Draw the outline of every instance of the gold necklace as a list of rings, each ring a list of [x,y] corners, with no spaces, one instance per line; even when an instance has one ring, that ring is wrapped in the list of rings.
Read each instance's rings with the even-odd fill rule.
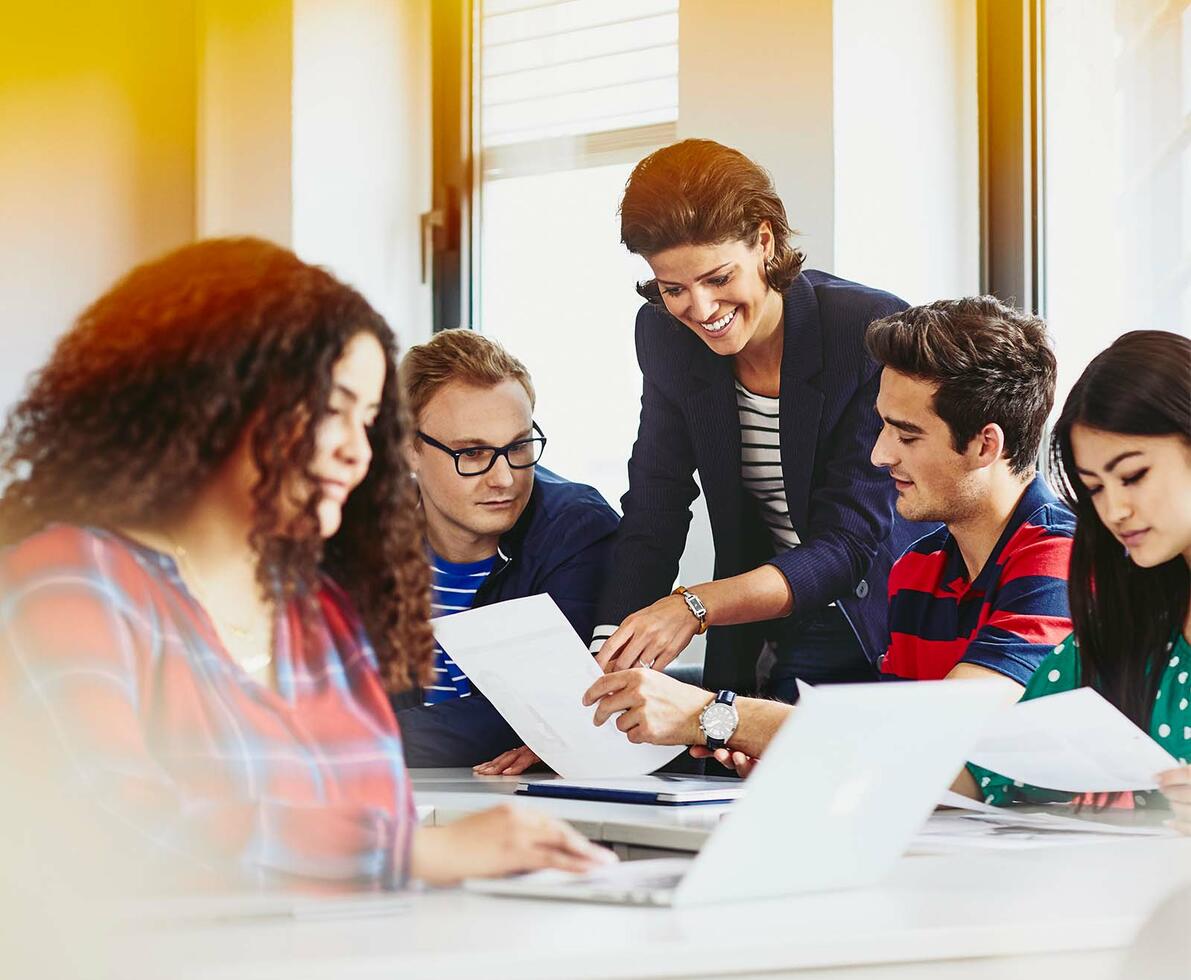
[[[257,639],[261,633],[258,627],[246,627],[232,622],[223,617],[216,615],[211,602],[186,548],[169,531],[165,533],[181,574],[185,567],[189,581],[186,583],[210,619],[240,640]],[[249,657],[241,657],[232,651],[227,643],[223,644],[228,653],[244,671],[250,674],[256,674],[268,667],[272,661],[272,626],[266,652],[255,654]]]

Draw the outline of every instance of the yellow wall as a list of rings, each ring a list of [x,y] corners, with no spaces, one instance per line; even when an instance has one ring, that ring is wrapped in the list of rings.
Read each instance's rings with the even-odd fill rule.
[[[22,387],[26,373],[43,359],[51,343],[82,306],[131,265],[192,238],[194,231],[195,144],[195,3],[175,0],[166,3],[129,0],[83,0],[67,4],[22,5],[18,13],[6,14],[0,37],[0,296],[4,301],[0,326],[0,405],[8,405]]]

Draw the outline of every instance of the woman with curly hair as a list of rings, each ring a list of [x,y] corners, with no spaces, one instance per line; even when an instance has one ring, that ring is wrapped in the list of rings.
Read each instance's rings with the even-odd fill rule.
[[[407,429],[395,371],[397,342],[388,326],[358,293],[282,248],[251,238],[191,244],[134,270],[80,316],[9,418],[0,447],[0,543],[0,677],[17,702],[49,722],[87,799],[116,817],[144,855],[193,859],[208,871],[350,880],[397,888],[411,876],[435,883],[546,866],[585,868],[605,855],[565,826],[505,806],[440,829],[417,829],[412,794],[387,693],[423,679],[432,655],[423,533],[402,451]]]

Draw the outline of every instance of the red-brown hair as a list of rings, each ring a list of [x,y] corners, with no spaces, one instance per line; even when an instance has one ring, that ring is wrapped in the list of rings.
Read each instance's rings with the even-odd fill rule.
[[[396,375],[397,341],[382,317],[354,290],[285,249],[255,238],[199,241],[136,268],[81,314],[10,415],[0,441],[0,543],[18,540],[55,521],[118,528],[158,523],[182,512],[248,432],[259,479],[253,491],[255,515],[251,537],[261,590],[282,599],[296,598],[308,615],[322,568],[350,594],[377,652],[382,673],[394,690],[423,680],[433,656],[433,638],[429,623],[429,577],[415,492],[401,448],[408,429]],[[325,543],[318,532],[317,495],[311,494],[296,517],[282,517],[281,494],[294,474],[307,474],[315,449],[315,422],[328,408],[334,366],[350,340],[362,331],[377,338],[388,364],[377,421],[371,432],[372,460],[366,478],[348,499],[339,531]]]
[[[767,221],[774,233],[774,258],[765,264],[764,275],[770,288],[782,292],[800,275],[805,255],[789,243],[791,232],[786,213],[768,172],[740,152],[710,140],[688,139],[655,151],[640,161],[629,176],[620,208],[622,243],[633,253],[647,257],[680,245],[709,245],[742,240],[751,248],[756,245],[762,223]],[[650,302],[661,304],[660,293],[655,279],[638,284],[637,291]]]

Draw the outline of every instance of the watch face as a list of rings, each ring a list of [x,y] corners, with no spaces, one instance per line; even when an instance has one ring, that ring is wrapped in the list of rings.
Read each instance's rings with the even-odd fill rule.
[[[705,734],[709,737],[723,740],[731,736],[734,732],[736,721],[736,712],[731,706],[717,702],[708,706],[704,713],[702,720],[702,726]]]

